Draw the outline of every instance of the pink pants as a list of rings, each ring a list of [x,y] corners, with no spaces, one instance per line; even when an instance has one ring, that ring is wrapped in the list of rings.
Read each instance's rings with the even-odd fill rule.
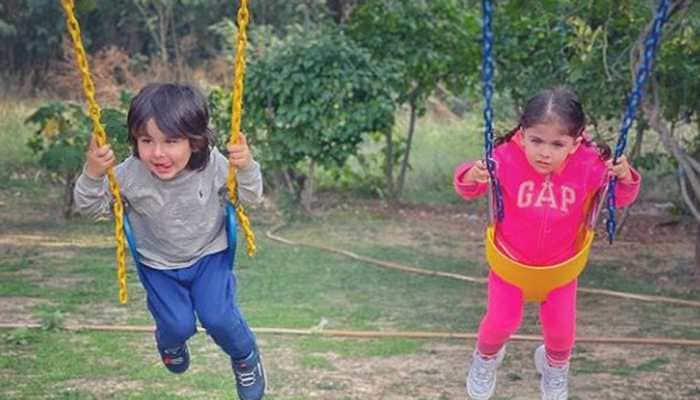
[[[478,334],[477,348],[481,354],[490,355],[497,353],[510,337],[520,326],[523,314],[524,300],[521,289],[506,282],[491,271],[488,277],[488,301],[486,313],[481,322]],[[549,359],[554,361],[565,362],[570,358],[575,338],[577,280],[551,291],[540,305],[540,318],[546,351]]]

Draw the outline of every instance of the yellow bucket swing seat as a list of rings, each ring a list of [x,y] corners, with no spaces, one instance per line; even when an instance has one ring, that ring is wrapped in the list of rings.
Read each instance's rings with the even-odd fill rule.
[[[588,202],[588,221],[579,234],[578,250],[575,255],[563,262],[548,266],[538,266],[521,263],[512,259],[501,251],[495,243],[495,223],[491,223],[486,230],[485,239],[485,251],[487,261],[492,271],[505,281],[520,288],[523,292],[525,301],[534,302],[542,302],[552,290],[565,285],[577,278],[586,267],[592,243],[595,235],[594,228],[600,208],[605,197],[605,187]]]

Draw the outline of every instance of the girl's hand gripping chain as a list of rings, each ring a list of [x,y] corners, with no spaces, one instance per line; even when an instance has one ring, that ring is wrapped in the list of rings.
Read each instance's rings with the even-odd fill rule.
[[[615,163],[614,165],[612,159],[607,160],[606,164],[610,175],[614,176],[622,183],[629,183],[633,179],[630,165],[625,155],[623,155],[618,158],[616,165]]]
[[[472,168],[471,168],[464,174],[463,179],[463,183],[467,184],[474,183],[488,183],[490,178],[488,170],[486,164],[484,160],[476,160]]]

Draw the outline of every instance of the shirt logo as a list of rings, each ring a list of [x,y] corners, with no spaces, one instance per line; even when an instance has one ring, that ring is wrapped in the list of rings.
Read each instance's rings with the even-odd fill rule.
[[[517,202],[518,208],[537,207],[548,207],[565,212],[569,212],[569,206],[575,203],[576,199],[576,194],[573,188],[563,185],[562,184],[558,196],[554,189],[551,181],[544,181],[538,189],[533,181],[528,180],[521,183],[518,190]]]

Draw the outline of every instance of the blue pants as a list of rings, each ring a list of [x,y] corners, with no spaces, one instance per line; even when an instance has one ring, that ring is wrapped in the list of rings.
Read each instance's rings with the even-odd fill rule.
[[[196,323],[195,312],[202,325],[218,346],[234,360],[242,359],[249,355],[255,346],[255,338],[235,303],[236,281],[235,276],[231,270],[231,252],[225,250],[204,257],[189,267],[171,270],[158,270],[139,263],[137,270],[142,283],[146,291],[148,307],[156,323],[156,341],[159,348],[164,349],[180,346],[196,333]]]

